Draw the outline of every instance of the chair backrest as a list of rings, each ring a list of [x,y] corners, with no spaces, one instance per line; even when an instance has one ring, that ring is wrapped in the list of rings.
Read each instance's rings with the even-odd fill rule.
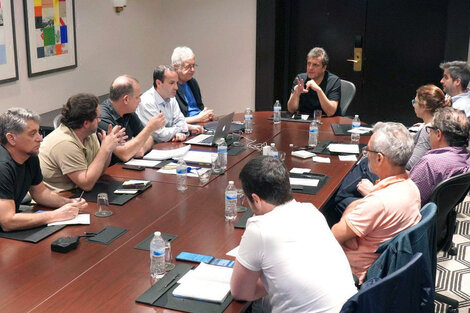
[[[60,123],[62,115],[60,114],[59,114],[54,118],[53,123],[54,129],[58,128],[61,122]]]
[[[356,88],[354,84],[352,82],[344,80],[341,79],[341,96],[340,107],[341,115],[344,116],[346,115],[346,112],[352,101],[354,97],[356,92]]]
[[[434,190],[430,201],[436,203],[438,209],[437,216],[437,249],[439,250],[448,251],[451,245],[454,232],[455,229],[456,215],[455,207],[464,200],[470,189],[470,172],[461,174],[448,178],[437,185]]]
[[[423,279],[422,270],[425,265],[424,256],[420,253],[416,253],[408,262],[392,274],[382,279],[375,279],[364,283],[358,293],[351,297],[343,306],[340,313],[355,313],[359,312],[364,313],[372,312],[376,313],[407,312],[430,312],[428,303],[429,299],[427,295],[430,286],[428,281]]]

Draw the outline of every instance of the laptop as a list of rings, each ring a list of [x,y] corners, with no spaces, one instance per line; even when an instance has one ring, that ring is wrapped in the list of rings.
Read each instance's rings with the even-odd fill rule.
[[[227,136],[230,130],[234,114],[234,111],[219,120],[214,135],[201,134],[189,140],[185,141],[186,144],[198,145],[207,146],[215,146],[219,139],[222,138],[227,139]]]

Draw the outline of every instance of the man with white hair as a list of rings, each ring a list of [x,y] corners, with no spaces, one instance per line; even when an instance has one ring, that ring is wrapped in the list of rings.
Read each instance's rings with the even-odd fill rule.
[[[409,179],[405,166],[413,151],[413,140],[409,132],[402,124],[390,122],[386,123],[380,122],[375,125],[373,134],[365,150],[368,155],[368,159],[370,171],[376,174],[379,178],[376,184],[367,193],[364,198],[352,202],[346,209],[340,221],[332,227],[332,232],[345,251],[353,273],[359,278],[359,283],[363,282],[368,269],[379,255],[375,253],[380,244],[392,238],[402,231],[418,223],[421,219],[420,210],[421,206],[419,190],[413,181]]]
[[[182,47],[176,47],[173,52],[171,58],[171,63],[177,71],[178,77],[178,89],[176,95],[176,99],[181,111],[186,118],[186,123],[192,123],[207,122],[212,120],[214,116],[213,110],[205,108],[203,103],[199,86],[197,80],[193,77],[197,66],[195,62],[195,56],[193,52],[189,47],[184,46]]]

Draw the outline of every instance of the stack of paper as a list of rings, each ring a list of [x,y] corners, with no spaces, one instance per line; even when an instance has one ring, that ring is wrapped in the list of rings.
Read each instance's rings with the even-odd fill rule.
[[[153,168],[157,166],[157,165],[161,163],[160,161],[149,160],[139,159],[132,159],[127,162],[124,164],[129,165],[140,166]]]
[[[217,154],[216,152],[202,151],[197,151],[191,150],[186,153],[183,158],[186,163],[207,164],[211,164],[211,157],[213,154]]]
[[[186,154],[189,150],[191,146],[189,145],[176,149],[166,150],[160,150],[154,149],[147,154],[142,158],[145,160],[162,160],[181,157],[182,156]]]
[[[359,146],[356,144],[329,144],[328,148],[330,152],[343,153],[359,154]]]
[[[230,281],[233,269],[228,267],[214,265],[210,265],[205,263],[201,263],[195,270],[190,271],[178,281],[179,285],[173,292],[174,297],[180,297],[206,301],[210,302],[221,303],[224,301],[230,291]]]
[[[61,221],[57,222],[49,223],[48,226],[61,225],[76,225],[80,224],[89,225],[90,223],[90,214],[78,214],[76,217],[70,220]]]

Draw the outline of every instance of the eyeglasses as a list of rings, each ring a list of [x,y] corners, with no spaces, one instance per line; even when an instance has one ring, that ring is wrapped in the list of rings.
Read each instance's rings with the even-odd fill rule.
[[[181,67],[183,68],[181,69],[186,70],[194,69],[199,66],[198,65],[198,64],[189,64]]]
[[[365,146],[362,150],[362,154],[366,157],[368,157],[368,154],[371,153],[380,153],[382,152],[371,150],[367,147],[369,146]]]
[[[412,99],[411,102],[413,106],[415,103],[419,104],[419,101],[415,99]]]
[[[425,129],[428,134],[430,134],[430,130],[432,129],[433,130],[437,130],[438,128],[434,126],[425,126]]]

